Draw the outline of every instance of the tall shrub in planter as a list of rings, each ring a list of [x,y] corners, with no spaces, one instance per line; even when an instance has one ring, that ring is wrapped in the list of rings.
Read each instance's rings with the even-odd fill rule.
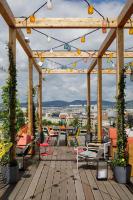
[[[9,45],[9,68],[8,70],[9,74],[8,78],[6,82],[6,86],[3,87],[3,91],[2,96],[4,107],[4,118],[5,122],[3,124],[3,130],[5,133],[5,135],[6,139],[12,143],[12,146],[9,153],[9,157],[8,161],[6,177],[8,183],[16,183],[18,179],[18,166],[17,164],[15,151],[16,147],[16,131],[17,133],[16,126],[16,106],[17,108],[16,91],[17,82],[16,73],[16,64],[15,64],[12,50]]]
[[[121,72],[118,87],[118,92],[116,108],[117,110],[117,153],[114,160],[113,159],[114,172],[114,176],[117,182],[121,183],[125,183],[129,182],[131,173],[131,167],[128,163],[128,159],[127,142],[127,137],[125,127],[125,87],[126,83],[125,78],[126,77],[125,74],[126,69],[124,67]]]

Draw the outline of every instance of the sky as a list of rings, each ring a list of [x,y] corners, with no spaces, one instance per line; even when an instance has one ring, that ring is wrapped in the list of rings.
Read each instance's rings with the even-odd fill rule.
[[[45,75],[45,81],[43,81],[43,101],[62,100],[68,101],[72,101],[76,99],[82,100],[86,100],[86,92],[87,84],[86,75]],[[95,17],[99,18],[97,12],[90,16],[87,12],[87,4],[82,0],[53,0],[53,9],[49,11],[46,7],[41,9],[36,15],[36,17],[65,17],[70,18]],[[17,65],[18,97],[22,103],[27,101],[28,75],[28,59],[25,53],[17,41]],[[2,66],[6,71],[8,68],[8,52],[7,48],[8,38],[8,27],[1,16],[0,18],[0,87],[1,87],[5,84],[8,73],[2,70],[1,69]],[[28,16],[30,15],[46,1],[43,0],[7,0],[8,3],[15,17]],[[95,7],[104,17],[115,18],[119,15],[126,1],[127,0],[91,0]],[[78,30],[74,29],[65,29],[59,30],[55,29],[47,30],[42,29],[41,31],[46,34],[57,38],[65,42],[67,42],[73,39],[81,36],[91,31],[92,30],[82,29]],[[84,50],[98,50],[107,35],[102,33],[100,29],[98,31],[86,37],[86,43],[84,44],[80,42],[80,39],[70,44]],[[30,45],[33,50],[49,50],[54,47],[61,44],[58,42],[53,40],[49,43],[46,37],[32,30],[32,34],[28,36],[30,40]],[[116,89],[116,75],[103,75],[103,100],[115,101]],[[91,75],[91,99],[96,101],[97,97],[97,75]],[[133,82],[130,81],[130,77],[127,75],[127,83],[126,96],[127,100],[133,100],[133,94],[132,92]],[[133,46],[133,36],[128,35],[128,30],[125,30],[125,49]],[[70,59],[50,59],[51,61],[55,61],[67,66],[70,63],[80,59]],[[88,68],[92,60],[91,58],[85,63],[82,61],[78,63],[77,68]],[[52,62],[47,61],[47,58],[42,67],[55,68],[59,68],[59,65],[57,65]],[[33,75],[33,83],[35,87],[38,83],[38,74],[34,68]],[[113,67],[111,63],[107,63],[107,59],[103,59],[103,68]],[[108,50],[116,50],[116,39],[114,41]],[[130,61],[133,59],[125,59],[125,63]],[[0,103],[1,101],[1,95],[2,89],[0,88]],[[27,35],[26,30],[23,30],[26,37]],[[64,50],[62,47],[57,50]],[[112,62],[116,63],[115,58]]]

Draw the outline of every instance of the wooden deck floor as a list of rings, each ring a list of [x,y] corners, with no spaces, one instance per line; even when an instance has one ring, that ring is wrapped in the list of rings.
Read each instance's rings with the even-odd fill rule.
[[[133,195],[128,189],[125,185],[117,184],[112,178],[112,174],[109,170],[109,177],[108,181],[97,181],[95,176],[96,172],[95,167],[80,167],[78,171],[76,169],[76,163],[74,159],[73,149],[66,147],[58,147],[60,148],[55,147],[53,154],[43,161],[38,162],[32,162],[32,165],[29,165],[27,169],[23,174],[19,182],[14,186],[7,186],[0,190],[0,200],[27,200],[31,199],[38,200],[94,200],[120,200],[118,199],[127,200],[133,200]]]

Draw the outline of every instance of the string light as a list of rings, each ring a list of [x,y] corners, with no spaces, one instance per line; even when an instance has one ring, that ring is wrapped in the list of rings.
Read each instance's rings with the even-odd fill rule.
[[[88,14],[92,15],[94,12],[94,6],[92,5],[88,5]]]
[[[32,30],[31,32],[31,28],[27,27],[26,30],[27,34],[31,34]]]
[[[133,28],[130,28],[129,31],[129,35],[133,35]]]
[[[51,53],[53,53],[53,49],[51,47],[50,52]]]
[[[49,42],[51,42],[51,37],[49,35],[47,38],[48,43]]]
[[[44,62],[45,60],[44,56],[43,58],[42,56],[40,59],[41,62]]]
[[[35,23],[36,19],[37,18],[33,15],[32,15],[28,18],[30,18],[30,22],[33,23]]]
[[[50,11],[53,7],[52,2],[52,0],[47,0],[47,7]]]
[[[80,55],[81,54],[81,50],[79,49],[77,49],[77,54]]]
[[[102,33],[107,33],[107,21],[104,19],[103,18],[102,25]]]
[[[78,66],[77,65],[77,62],[75,62],[71,65],[74,67]]]
[[[82,36],[81,39],[81,43],[85,43],[86,39],[85,36]]]

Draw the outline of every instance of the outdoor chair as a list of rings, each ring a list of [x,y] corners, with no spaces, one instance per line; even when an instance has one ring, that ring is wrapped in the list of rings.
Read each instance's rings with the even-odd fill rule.
[[[67,138],[67,145],[71,146],[71,142],[74,146],[78,146],[80,144],[79,139],[80,132],[80,128],[76,128],[76,129],[75,133],[68,133]]]
[[[108,148],[110,144],[110,142],[106,142],[108,143],[104,143],[98,146],[95,145],[95,143],[92,143],[92,146],[89,146],[90,144],[86,146],[80,146],[76,148],[75,149],[76,153],[77,167],[77,171],[78,169],[79,161],[86,161],[87,163],[90,162],[95,162],[99,160],[97,159],[107,159],[108,157],[107,158],[108,152]]]
[[[40,161],[42,156],[47,156],[52,154],[51,143],[51,137],[49,136],[48,135],[43,143],[38,142],[39,152],[39,159]]]
[[[30,144],[17,146],[16,150],[16,154],[18,157],[22,157],[22,166],[18,167],[21,169],[25,169],[25,157],[28,155],[32,155],[30,154],[29,153],[32,147],[33,143],[28,143]]]

